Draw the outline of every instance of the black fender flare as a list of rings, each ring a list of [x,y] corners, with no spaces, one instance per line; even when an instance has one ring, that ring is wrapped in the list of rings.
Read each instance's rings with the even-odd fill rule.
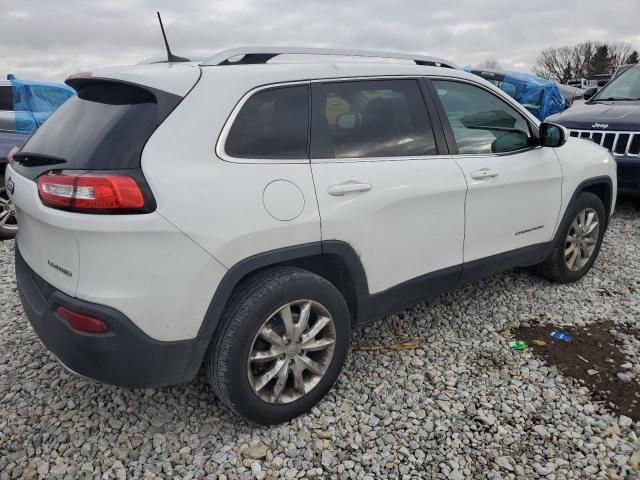
[[[585,189],[591,186],[605,184],[608,188],[607,197],[604,203],[606,214],[605,225],[605,229],[607,228],[611,216],[612,202],[614,193],[612,179],[608,176],[596,176],[583,181],[577,186],[569,201],[560,221],[559,221],[557,229],[553,238],[549,245],[545,258],[548,257],[559,238],[560,232],[563,231],[568,222],[572,221],[568,214],[569,207]]]
[[[348,270],[356,292],[357,311],[363,313],[367,311],[366,300],[369,296],[368,286],[365,271],[359,257],[355,251],[348,243],[340,241],[318,241],[309,243],[281,248],[257,254],[242,260],[231,267],[226,273],[218,285],[207,310],[195,340],[190,356],[190,373],[195,376],[210,343],[217,329],[228,302],[237,286],[248,276],[259,270],[297,260],[325,255],[333,255],[338,256]]]

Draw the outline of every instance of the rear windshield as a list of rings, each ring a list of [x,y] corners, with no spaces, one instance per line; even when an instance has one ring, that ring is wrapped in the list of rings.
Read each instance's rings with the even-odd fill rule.
[[[84,169],[101,170],[131,169],[140,167],[141,154],[146,142],[157,127],[178,103],[181,97],[164,92],[112,81],[91,81],[79,85],[77,94],[62,105],[29,139],[15,157],[18,172],[32,178],[51,168],[70,170]]]

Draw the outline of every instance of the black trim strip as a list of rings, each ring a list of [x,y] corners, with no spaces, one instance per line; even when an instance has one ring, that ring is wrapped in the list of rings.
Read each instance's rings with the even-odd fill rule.
[[[445,155],[449,154],[449,150],[445,134],[444,128],[436,107],[436,103],[433,98],[423,76],[418,79],[419,87],[421,91],[427,110],[430,125],[435,139],[437,152],[438,155]]]
[[[525,267],[534,265],[542,262],[546,258],[552,242],[545,242],[529,246],[494,255],[484,258],[464,263],[462,275],[459,285],[464,285],[478,281],[491,275],[517,267]]]
[[[368,296],[365,309],[356,320],[356,324],[361,325],[386,316],[392,313],[409,307],[417,303],[431,299],[441,294],[454,289],[458,285],[462,272],[462,265],[457,265],[420,276],[373,295]]]
[[[426,88],[429,93],[435,107],[439,121],[444,133],[448,149],[450,155],[457,155],[459,152],[453,131],[441,101],[440,101],[436,90],[432,82],[432,79],[427,77],[423,77],[423,81]]]

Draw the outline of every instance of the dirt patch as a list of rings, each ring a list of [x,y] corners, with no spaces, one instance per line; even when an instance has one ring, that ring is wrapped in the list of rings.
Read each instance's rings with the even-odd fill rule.
[[[633,376],[630,361],[622,350],[624,340],[612,334],[610,330],[615,329],[619,332],[639,338],[637,330],[629,328],[616,328],[611,322],[602,322],[583,328],[559,328],[548,326],[521,327],[513,332],[518,340],[524,340],[533,351],[545,359],[550,365],[554,365],[565,375],[570,376],[582,382],[591,390],[594,401],[603,402],[616,413],[625,415],[635,420],[640,420],[640,385]],[[551,332],[560,330],[573,338],[570,342],[553,339]]]

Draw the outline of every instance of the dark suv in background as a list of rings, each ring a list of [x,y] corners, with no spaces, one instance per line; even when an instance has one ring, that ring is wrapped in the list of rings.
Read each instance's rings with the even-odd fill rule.
[[[596,93],[596,88],[587,89],[584,94],[588,101],[580,105],[576,104],[569,110],[549,117],[547,121],[562,125],[569,129],[571,136],[588,139],[611,151],[618,164],[618,190],[625,192],[640,193],[640,64],[627,69]]]

